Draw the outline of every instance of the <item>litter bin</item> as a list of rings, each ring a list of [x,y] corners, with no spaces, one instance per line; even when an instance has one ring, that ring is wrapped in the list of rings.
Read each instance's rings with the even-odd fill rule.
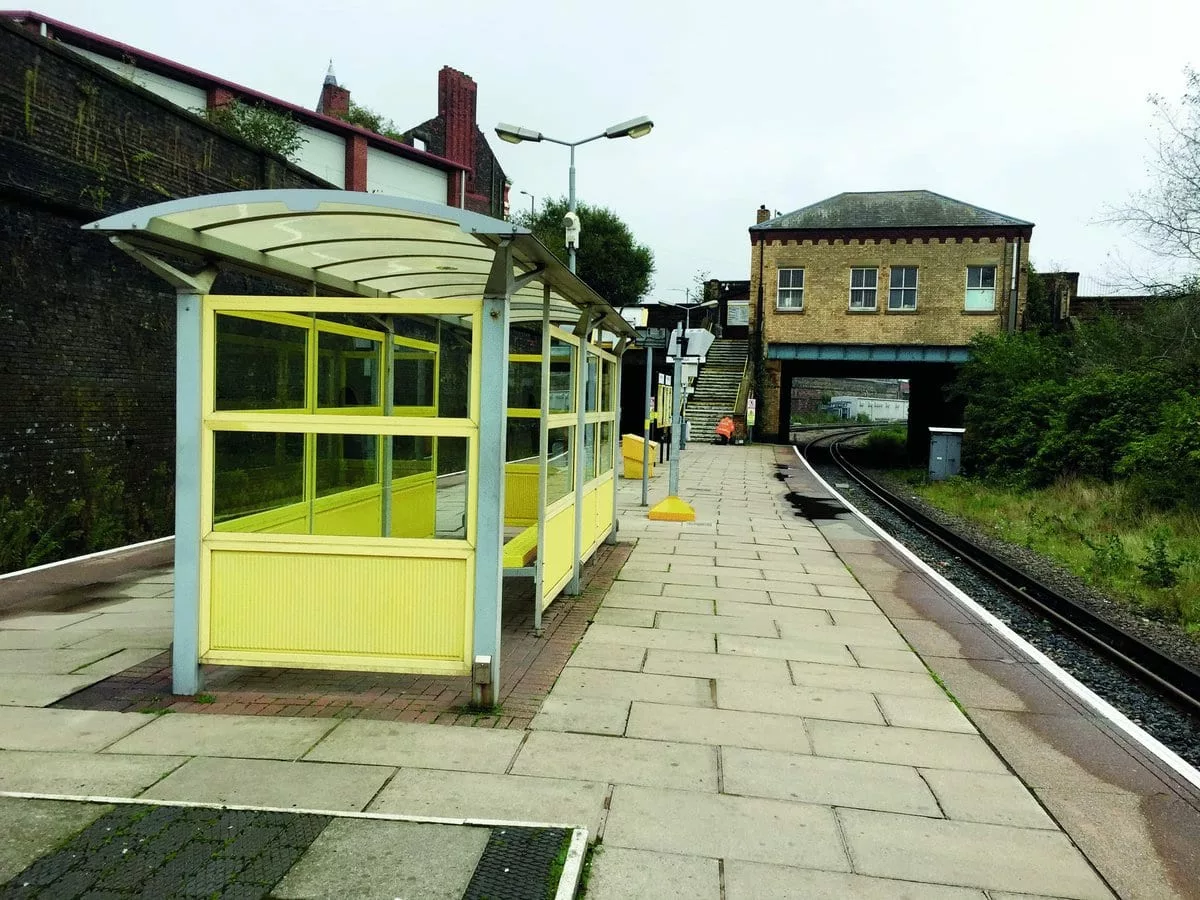
[[[623,463],[622,470],[622,476],[627,479],[642,479],[643,453],[644,440],[642,436],[634,434],[626,434],[622,436],[621,445]],[[648,444],[650,448],[649,459],[649,476],[653,477],[655,461],[658,457],[659,446],[657,442],[652,441]]]
[[[928,474],[931,481],[944,480],[958,475],[961,455],[961,443],[965,428],[946,428],[930,427],[930,450]]]

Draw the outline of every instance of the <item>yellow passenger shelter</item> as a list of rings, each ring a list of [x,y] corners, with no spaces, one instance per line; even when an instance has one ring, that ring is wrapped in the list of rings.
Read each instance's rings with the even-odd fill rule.
[[[178,695],[201,691],[201,663],[472,675],[476,703],[492,705],[499,685],[502,578],[507,573],[534,577],[536,618],[561,591],[579,592],[579,567],[615,529],[615,460],[621,354],[634,333],[609,304],[569,271],[527,230],[500,220],[420,201],[343,191],[282,190],[221,194],[151,205],[88,225],[171,283],[177,291],[176,505],[173,688]],[[287,295],[229,296],[212,292],[218,275],[228,269],[295,292]]]

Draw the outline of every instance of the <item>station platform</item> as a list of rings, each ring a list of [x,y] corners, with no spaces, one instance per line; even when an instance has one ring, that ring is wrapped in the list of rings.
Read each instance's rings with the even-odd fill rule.
[[[788,447],[692,445],[684,452],[680,494],[696,507],[696,523],[648,522],[636,481],[621,482],[619,548],[609,578],[593,580],[591,623],[558,674],[540,676],[545,689],[530,720],[481,729],[267,710],[181,711],[169,715],[62,707],[64,701],[162,653],[170,607],[170,573],[145,575],[84,609],[18,613],[0,623],[0,734],[0,788],[6,805],[119,798],[583,826],[595,844],[587,898],[975,898],[1200,897],[1200,806],[1186,784],[1061,688],[829,496]],[[0,853],[0,884],[69,834],[79,817],[63,816],[40,831],[45,840]],[[460,896],[484,838],[471,837],[455,865],[467,873],[427,896]],[[652,482],[651,504],[665,494],[665,475]],[[564,610],[591,600],[560,599]],[[11,813],[37,819],[28,805]]]

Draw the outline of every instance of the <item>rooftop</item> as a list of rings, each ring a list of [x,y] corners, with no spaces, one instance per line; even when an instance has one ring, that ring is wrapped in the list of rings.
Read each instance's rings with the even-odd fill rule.
[[[789,230],[937,227],[1031,227],[1033,223],[1001,214],[926,190],[872,192],[844,192],[816,203],[776,217],[751,227],[751,231],[784,229]]]

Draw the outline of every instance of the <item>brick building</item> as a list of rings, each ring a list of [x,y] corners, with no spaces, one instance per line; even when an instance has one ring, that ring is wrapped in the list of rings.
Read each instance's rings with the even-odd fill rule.
[[[919,383],[940,384],[948,376],[944,368],[965,361],[970,338],[978,333],[1017,328],[1026,294],[1026,263],[1033,224],[924,190],[841,194],[775,218],[760,207],[757,223],[751,227],[750,330],[752,343],[760,339],[766,367],[762,393],[764,436],[785,435],[792,378],[803,374],[867,377],[914,378],[914,401],[918,400]],[[1014,265],[1017,273],[1014,303],[1012,291]]]

